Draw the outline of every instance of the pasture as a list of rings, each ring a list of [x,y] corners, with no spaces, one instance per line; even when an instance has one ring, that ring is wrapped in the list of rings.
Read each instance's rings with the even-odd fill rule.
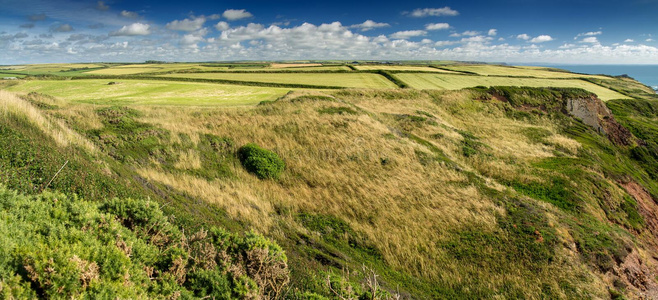
[[[206,106],[230,106],[253,105],[266,100],[274,100],[288,93],[292,89],[286,88],[256,87],[217,84],[209,83],[181,82],[138,80],[117,80],[115,84],[109,84],[112,80],[92,79],[94,80],[51,80],[29,81],[8,88],[9,91],[23,93],[36,92],[50,95],[67,101],[84,103],[120,105],[173,105]]]
[[[609,77],[594,75],[587,75],[571,73],[566,71],[564,72],[557,71],[557,69],[534,67],[529,68],[527,67],[507,66],[495,65],[456,65],[454,66],[445,66],[446,69],[450,69],[456,71],[475,73],[479,75],[488,76],[513,76],[526,77],[549,78],[582,78],[584,77],[604,79]]]
[[[596,94],[600,98],[605,101],[613,99],[629,99],[629,97],[611,90],[589,82],[577,79],[555,79],[521,78],[497,77],[439,74],[415,73],[399,73],[394,75],[406,83],[413,88],[418,89],[437,89],[456,90],[478,86],[516,86],[539,87],[558,87],[581,88]]]
[[[457,72],[451,72],[451,71],[434,68],[427,66],[417,65],[419,66],[409,65],[355,65],[354,67],[358,70],[374,70],[397,71],[407,71],[411,72],[415,71],[428,72],[453,73],[459,73]]]
[[[381,75],[369,73],[287,73],[278,74],[268,73],[236,73],[224,72],[222,73],[196,73],[174,74],[160,75],[163,77],[210,79],[232,80],[237,81],[258,82],[284,84],[299,84],[342,87],[351,88],[395,88],[396,85]]]

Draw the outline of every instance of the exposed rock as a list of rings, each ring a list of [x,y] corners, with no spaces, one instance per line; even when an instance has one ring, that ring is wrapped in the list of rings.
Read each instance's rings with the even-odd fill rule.
[[[605,106],[601,100],[596,97],[587,98],[567,99],[566,104],[566,109],[569,114],[583,121],[583,123],[592,127],[600,133],[606,135],[615,145],[626,146],[631,145],[636,141],[630,131],[617,122],[609,109]]]

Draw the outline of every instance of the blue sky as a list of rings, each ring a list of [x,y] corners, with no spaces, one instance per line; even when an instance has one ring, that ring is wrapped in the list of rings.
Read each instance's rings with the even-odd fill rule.
[[[342,0],[313,2],[287,1],[235,1],[53,0],[0,0],[0,64],[113,61],[136,62],[147,60],[186,61],[259,60],[323,60],[330,59],[353,60],[459,60],[516,63],[606,64],[658,64],[658,0],[598,1],[583,0],[427,1],[381,1],[368,3]]]

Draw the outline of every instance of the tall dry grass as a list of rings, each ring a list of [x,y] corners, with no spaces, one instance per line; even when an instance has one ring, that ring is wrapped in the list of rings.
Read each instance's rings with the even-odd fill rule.
[[[0,90],[0,108],[4,118],[9,113],[25,116],[27,120],[39,128],[45,133],[53,138],[56,143],[61,146],[65,146],[74,145],[82,148],[86,150],[90,153],[96,153],[97,149],[94,144],[89,141],[76,132],[72,130],[61,120],[49,117],[33,105],[14,94],[4,90]]]

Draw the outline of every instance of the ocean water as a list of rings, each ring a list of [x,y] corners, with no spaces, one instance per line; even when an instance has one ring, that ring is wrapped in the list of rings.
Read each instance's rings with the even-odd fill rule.
[[[658,90],[658,65],[545,65],[543,66],[558,68],[578,73],[595,74],[603,74],[616,76],[619,75],[626,74],[640,82],[653,88]]]

